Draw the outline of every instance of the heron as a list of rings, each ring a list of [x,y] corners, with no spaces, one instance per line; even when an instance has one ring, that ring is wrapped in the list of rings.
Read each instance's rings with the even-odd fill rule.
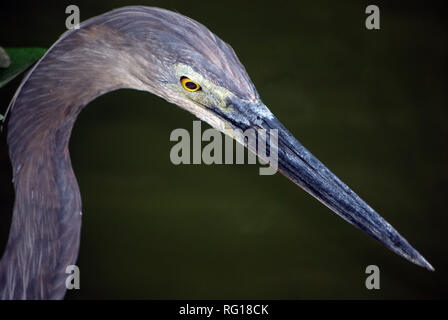
[[[66,267],[75,264],[79,251],[82,214],[81,195],[71,163],[68,145],[73,126],[79,114],[90,101],[106,93],[122,88],[129,88],[152,93],[180,107],[227,135],[230,129],[278,130],[278,141],[276,147],[278,151],[278,170],[341,217],[404,258],[426,269],[434,270],[421,254],[415,249],[384,219],[315,157],[287,130],[262,101],[254,85],[232,47],[198,22],[183,15],[162,8],[131,6],[116,9],[84,21],[78,29],[68,30],[56,41],[23,79],[7,110],[7,139],[12,167],[15,196],[12,220],[7,245],[0,263],[0,298],[5,299],[62,299],[66,292]],[[232,137],[243,144],[240,137]]]

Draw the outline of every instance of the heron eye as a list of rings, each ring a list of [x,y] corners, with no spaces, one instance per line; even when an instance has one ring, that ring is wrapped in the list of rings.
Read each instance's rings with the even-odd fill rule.
[[[181,79],[180,80],[183,87],[185,89],[188,91],[192,92],[197,91],[201,89],[200,85],[194,82],[188,78],[186,77],[181,77]]]

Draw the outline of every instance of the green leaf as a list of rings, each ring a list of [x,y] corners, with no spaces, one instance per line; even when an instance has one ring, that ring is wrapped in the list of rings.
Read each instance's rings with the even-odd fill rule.
[[[9,67],[5,69],[0,69],[0,88],[7,84],[10,81],[27,69],[34,63],[44,55],[47,49],[41,48],[4,48],[6,52],[9,56],[11,63]]]

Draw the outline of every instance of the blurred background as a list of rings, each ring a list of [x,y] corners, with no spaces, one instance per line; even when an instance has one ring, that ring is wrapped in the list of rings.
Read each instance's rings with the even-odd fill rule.
[[[138,298],[145,299],[419,299],[446,298],[448,291],[447,229],[448,223],[446,204],[448,176],[447,73],[448,51],[447,22],[441,3],[421,1],[392,4],[384,1],[174,1],[1,1],[0,3],[0,45],[4,47],[36,46],[49,48],[65,30],[66,5],[79,5],[82,21],[118,7],[135,4],[161,7],[179,12],[202,23],[233,47],[255,84],[264,102],[295,136],[326,165],[395,227],[437,269],[433,273],[409,263],[350,225],[281,175],[258,176],[258,165],[173,165],[168,155],[174,143],[168,140],[174,128],[192,129],[193,116],[151,94],[129,90],[120,90],[95,99],[81,114],[75,126],[70,145],[72,161],[83,199],[83,229],[78,264],[81,271],[81,289],[67,292],[66,299]],[[0,137],[0,253],[6,245],[14,198],[5,132]],[[378,4],[381,14],[381,30],[365,29],[365,7],[370,4]],[[381,269],[381,289],[370,291],[365,288],[365,268],[372,263]],[[0,113],[4,113],[21,80],[16,79],[0,90]]]

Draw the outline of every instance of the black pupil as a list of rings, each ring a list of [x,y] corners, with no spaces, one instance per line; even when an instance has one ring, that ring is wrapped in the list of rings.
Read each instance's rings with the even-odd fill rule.
[[[192,82],[186,82],[185,86],[189,89],[192,90],[196,89],[197,87],[198,86],[194,83]]]

